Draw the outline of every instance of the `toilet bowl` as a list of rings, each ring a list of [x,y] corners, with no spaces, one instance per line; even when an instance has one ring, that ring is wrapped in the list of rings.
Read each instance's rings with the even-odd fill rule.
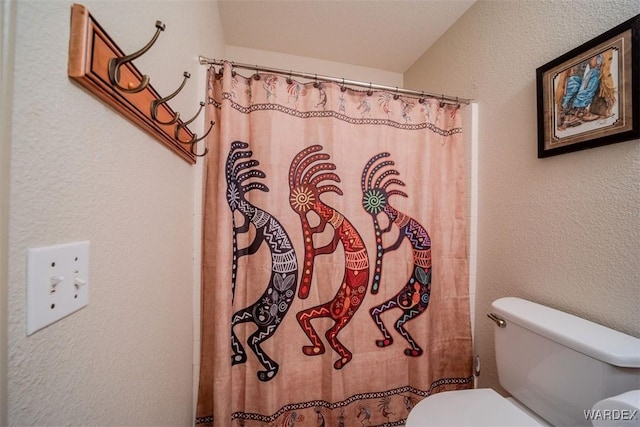
[[[488,388],[441,392],[425,398],[412,409],[407,419],[406,427],[449,426],[525,427],[530,426],[577,426],[616,427],[614,416],[636,424],[619,424],[619,426],[640,426],[640,339],[548,307],[518,298],[509,297],[496,300],[488,317],[495,322],[494,335],[496,362],[500,384],[512,397],[506,398]],[[597,424],[598,420],[609,424]]]
[[[407,418],[406,427],[417,427],[432,426],[451,427],[474,426],[499,427],[537,427],[550,425],[536,415],[514,404],[512,400],[503,397],[492,389],[474,389],[470,390],[449,391],[436,394],[424,399],[415,406]]]

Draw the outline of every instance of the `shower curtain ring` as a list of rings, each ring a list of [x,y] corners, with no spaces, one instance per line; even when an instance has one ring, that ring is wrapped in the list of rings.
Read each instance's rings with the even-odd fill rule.
[[[292,78],[292,72],[290,69],[289,74],[289,75],[287,79],[286,78],[286,83],[290,85],[293,83]]]
[[[345,85],[345,80],[346,79],[342,78],[342,82],[341,91],[344,92],[347,90],[347,89]]]
[[[258,65],[256,65],[255,68],[255,72],[254,76],[253,76],[255,80],[260,80],[259,69]]]
[[[313,86],[315,87],[313,88],[318,88],[319,86],[317,74],[315,74],[314,81],[315,79]]]
[[[445,104],[444,99],[444,94],[441,94],[440,104],[439,102],[439,104],[440,108],[444,108]]]
[[[396,89],[393,99],[394,97],[394,101],[395,100],[399,99],[398,88],[397,86]]]
[[[370,96],[373,94],[372,88],[372,84],[370,81],[369,86],[369,90],[367,91],[367,95]]]
[[[419,99],[419,103],[422,104],[426,103],[425,102],[424,93],[424,91],[421,91],[421,95]]]

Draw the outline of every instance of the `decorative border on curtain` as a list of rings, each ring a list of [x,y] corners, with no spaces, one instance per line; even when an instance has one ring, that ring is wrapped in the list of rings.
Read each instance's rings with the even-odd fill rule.
[[[232,414],[232,419],[252,420],[270,423],[275,421],[288,411],[320,407],[332,410],[341,408],[358,401],[365,399],[378,399],[396,395],[403,393],[411,393],[423,397],[429,397],[437,387],[448,385],[466,385],[473,382],[473,376],[466,378],[445,378],[435,381],[426,392],[409,386],[402,387],[382,392],[360,393],[352,396],[342,401],[331,403],[324,400],[317,400],[286,405],[270,416],[266,416],[250,413],[237,412]],[[212,424],[214,420],[213,416],[196,418],[196,425]],[[407,419],[402,419],[395,422],[385,423],[384,426],[403,426]]]
[[[462,385],[467,384],[473,381],[473,376],[466,378],[445,378],[434,382],[427,392],[408,386],[406,386],[382,392],[373,392],[356,394],[340,402],[331,403],[324,400],[317,400],[306,402],[286,405],[272,415],[268,417],[257,414],[238,412],[232,414],[232,419],[240,419],[253,420],[265,422],[273,422],[288,411],[319,407],[326,408],[332,410],[344,407],[355,402],[365,399],[378,399],[403,393],[412,393],[424,397],[430,396],[435,388],[445,385]],[[399,424],[390,424],[386,423],[385,425],[403,425],[405,420],[398,420]]]
[[[455,134],[462,133],[462,128],[453,128],[447,131],[440,128],[431,123],[422,123],[416,124],[400,123],[396,121],[388,119],[366,118],[354,118],[332,110],[307,111],[303,112],[274,103],[251,104],[249,107],[245,107],[233,101],[234,94],[226,92],[222,94],[223,100],[228,100],[232,108],[244,114],[249,114],[256,111],[267,111],[265,110],[278,111],[296,117],[305,119],[310,118],[325,118],[329,117],[344,121],[356,125],[379,125],[392,127],[405,130],[413,130],[428,129],[442,136],[448,137]],[[221,107],[221,103],[210,98],[209,103],[219,110]]]

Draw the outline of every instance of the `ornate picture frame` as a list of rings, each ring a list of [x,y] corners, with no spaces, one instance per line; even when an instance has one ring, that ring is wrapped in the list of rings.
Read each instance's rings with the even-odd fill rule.
[[[640,138],[640,14],[540,67],[536,71],[538,128],[538,158],[546,157]]]

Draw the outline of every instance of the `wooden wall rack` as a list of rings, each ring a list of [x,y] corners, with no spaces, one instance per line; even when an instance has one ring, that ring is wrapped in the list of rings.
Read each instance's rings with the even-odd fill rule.
[[[122,58],[126,56],[106,32],[102,28],[83,5],[73,4],[71,14],[71,24],[68,69],[68,76],[84,88],[172,150],[187,162],[194,164],[197,157],[206,154],[196,154],[194,140],[202,140],[187,127],[196,117],[185,122],[180,119],[175,120],[177,113],[173,111],[166,101],[174,96],[184,85],[189,74],[185,72],[183,84],[172,95],[162,98],[148,82],[149,77],[144,75],[129,60],[118,67],[118,81],[114,83],[110,77],[109,66],[111,58]],[[165,26],[158,20],[156,35],[140,52],[138,57],[148,50]],[[155,114],[151,112],[154,100],[156,104]]]

